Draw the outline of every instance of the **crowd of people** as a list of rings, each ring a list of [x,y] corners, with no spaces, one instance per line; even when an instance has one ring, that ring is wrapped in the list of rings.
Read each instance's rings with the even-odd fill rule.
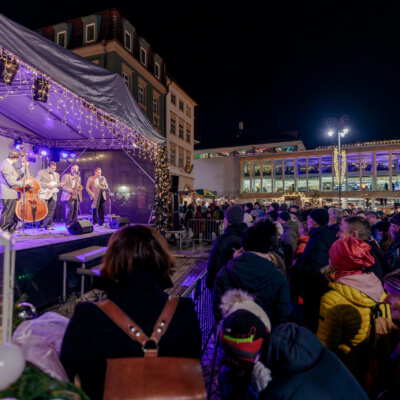
[[[366,211],[357,209],[317,208],[306,202],[303,209],[295,205],[273,203],[266,207],[251,203],[244,205],[233,205],[224,210],[225,232],[214,241],[208,264],[207,286],[213,293],[214,334],[220,346],[220,363],[219,382],[222,399],[251,398],[303,399],[306,394],[310,399],[376,398],[388,400],[400,398],[400,336],[396,324],[400,325],[400,212],[387,215],[380,211]],[[383,314],[387,322],[393,319],[395,331],[390,331],[391,346],[382,351],[380,360],[384,365],[375,365],[375,370],[383,369],[386,373],[371,375],[372,354],[374,319]]]

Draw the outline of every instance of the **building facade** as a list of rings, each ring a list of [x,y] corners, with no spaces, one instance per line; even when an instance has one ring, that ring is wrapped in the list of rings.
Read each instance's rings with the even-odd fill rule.
[[[195,101],[189,97],[185,91],[171,78],[168,87],[169,87],[166,104],[167,126],[167,143],[170,167],[170,174],[179,176],[179,191],[190,191],[194,189],[194,175],[193,171],[194,145],[194,108],[198,105]]]
[[[239,169],[240,180],[239,197],[243,199],[265,199],[269,201],[277,201],[300,193],[304,199],[318,200],[320,204],[338,204],[339,188],[338,177],[339,169],[334,156],[334,145],[310,150],[302,150],[290,152],[241,157]],[[341,195],[344,207],[351,203],[356,206],[373,208],[382,206],[389,207],[400,200],[400,140],[392,140],[342,145],[342,149],[347,153],[342,163],[344,173],[341,188]]]
[[[159,54],[153,51],[149,43],[137,33],[135,27],[126,19],[122,17],[116,9],[112,9],[44,28],[36,31],[48,39],[105,68],[121,75],[134,97],[156,129],[162,136],[166,137],[165,114],[165,104],[167,91],[166,78],[166,67],[165,63]]]

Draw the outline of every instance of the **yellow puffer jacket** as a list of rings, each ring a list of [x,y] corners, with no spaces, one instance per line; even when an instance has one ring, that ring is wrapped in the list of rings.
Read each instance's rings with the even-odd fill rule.
[[[362,381],[364,374],[364,359],[362,355],[364,342],[368,334],[371,323],[372,310],[377,306],[375,301],[362,292],[350,286],[345,285],[338,283],[332,282],[328,284],[332,289],[323,296],[321,300],[320,311],[320,317],[317,336],[324,346],[335,352],[358,380]],[[380,301],[381,303],[387,295],[383,292]]]

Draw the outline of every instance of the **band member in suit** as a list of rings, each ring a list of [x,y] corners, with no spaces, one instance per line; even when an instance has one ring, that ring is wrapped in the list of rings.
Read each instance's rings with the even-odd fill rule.
[[[40,170],[37,175],[36,179],[40,184],[42,189],[48,189],[52,190],[60,186],[60,177],[56,170],[56,164],[54,161],[50,161],[47,169]],[[53,225],[53,219],[56,207],[57,199],[57,192],[55,192],[50,199],[46,201],[48,208],[48,214],[46,218],[41,221],[38,230],[43,230],[44,226],[48,230],[54,230]]]
[[[79,167],[76,163],[71,166],[71,173],[63,175],[61,184],[63,185],[63,190],[61,200],[65,202],[66,206],[66,227],[68,227],[73,223],[77,221],[80,202],[82,201],[82,190],[81,179],[79,175]]]
[[[89,177],[86,185],[86,189],[90,197],[92,202],[93,218],[93,225],[96,226],[104,226],[105,205],[106,201],[106,190],[108,189],[108,185],[105,177],[101,175],[101,168],[96,168],[94,171],[94,176]]]
[[[23,172],[23,170],[18,172],[14,165],[19,161],[20,154],[16,152],[10,152],[7,159],[4,160],[0,165],[0,196],[3,206],[3,210],[1,216],[0,228],[2,231],[6,231],[12,234],[16,229],[18,221],[15,216],[15,212],[18,195],[16,187],[23,187],[23,180],[19,180],[20,176]],[[30,185],[33,183],[32,179],[25,179],[25,185]]]

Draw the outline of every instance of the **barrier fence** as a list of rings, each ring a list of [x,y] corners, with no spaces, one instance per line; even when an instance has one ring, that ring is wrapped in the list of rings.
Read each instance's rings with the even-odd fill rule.
[[[225,225],[224,220],[195,219],[188,221],[186,228],[186,234],[185,238],[187,243],[191,241],[193,245],[198,244],[202,242],[207,242],[211,243],[214,239],[224,233]]]

